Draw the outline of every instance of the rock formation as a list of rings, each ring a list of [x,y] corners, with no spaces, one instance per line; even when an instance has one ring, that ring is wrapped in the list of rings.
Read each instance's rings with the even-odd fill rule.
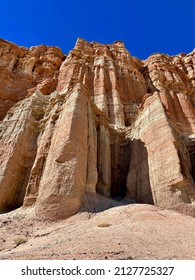
[[[60,49],[55,47],[48,47],[43,45],[35,47],[32,47],[29,49],[23,47],[19,47],[14,44],[1,39],[0,40],[0,121],[4,118],[8,110],[17,102],[33,94],[37,89],[41,90],[42,94],[46,95],[52,93],[56,88],[58,80],[59,67],[64,59],[64,56]]]
[[[42,46],[27,49],[2,40],[0,42],[0,119],[0,212],[9,211],[21,206],[26,207],[34,207],[38,217],[53,220],[66,218],[78,212],[82,206],[85,194],[96,193],[119,200],[129,198],[137,202],[157,205],[165,209],[171,209],[189,215],[195,216],[195,75],[195,52],[171,56],[157,53],[142,61],[132,56],[121,41],[105,45],[94,42],[89,43],[79,37],[73,50],[66,57],[58,48]]]

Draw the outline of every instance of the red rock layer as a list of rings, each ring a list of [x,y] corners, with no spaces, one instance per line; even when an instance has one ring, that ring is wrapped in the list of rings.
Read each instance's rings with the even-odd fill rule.
[[[0,61],[2,70],[0,74],[2,81],[0,88],[1,118],[5,117],[0,124],[0,210],[5,211],[21,206],[35,206],[36,213],[40,218],[56,220],[68,217],[79,211],[86,193],[97,193],[117,199],[131,198],[138,202],[154,204],[164,208],[172,209],[195,217],[195,111],[194,107],[195,85],[195,52],[170,57],[163,54],[154,54],[144,61],[131,56],[120,40],[107,46],[95,42],[89,43],[79,38],[74,48],[65,58],[58,48],[42,46],[26,49],[2,40],[0,44],[1,54]]]
[[[57,85],[58,75],[58,71],[61,64],[64,58],[64,56],[59,48],[53,47],[48,47],[43,45],[35,47],[32,47],[29,49],[23,47],[19,47],[14,44],[1,39],[0,40],[0,108],[0,120],[5,116],[7,111],[18,101],[23,99],[26,97],[32,95],[38,88],[44,94],[49,94],[55,91]]]

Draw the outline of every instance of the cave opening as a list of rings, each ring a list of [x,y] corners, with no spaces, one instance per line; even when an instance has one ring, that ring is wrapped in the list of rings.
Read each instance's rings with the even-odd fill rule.
[[[190,159],[191,164],[191,168],[190,173],[195,183],[195,141],[191,141],[191,142],[187,144],[187,147]]]
[[[125,198],[127,192],[126,179],[128,172],[128,163],[126,167],[126,168],[118,166],[117,170],[113,168],[112,169],[112,178],[111,193],[111,197],[116,200],[120,200],[124,198]]]
[[[129,171],[130,157],[130,140],[126,138],[124,134],[117,134],[119,135],[115,136],[111,146],[111,197],[116,200],[121,200],[126,197],[127,190],[126,179]]]
[[[190,172],[193,179],[195,182],[195,148],[194,151],[191,155],[190,153],[191,168],[191,172]]]

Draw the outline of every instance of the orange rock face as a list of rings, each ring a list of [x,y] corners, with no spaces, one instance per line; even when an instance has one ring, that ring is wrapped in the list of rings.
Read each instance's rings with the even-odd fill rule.
[[[18,101],[23,99],[28,96],[32,95],[38,88],[42,93],[47,95],[55,91],[57,85],[58,75],[58,71],[61,64],[64,58],[64,56],[59,48],[53,47],[47,47],[43,45],[35,47],[32,47],[29,49],[23,47],[19,47],[14,44],[1,39],[0,40],[0,111],[0,120],[4,117],[9,109]]]
[[[195,88],[195,52],[173,56],[162,54],[154,54],[144,61],[131,56],[121,40],[107,46],[95,42],[89,43],[79,37],[73,50],[65,57],[58,48],[42,46],[26,49],[5,41],[0,40],[0,80],[0,115],[2,120],[0,126],[0,211],[8,211],[23,205],[25,207],[34,206],[38,217],[54,220],[66,218],[78,212],[82,206],[85,195],[89,193],[98,194],[119,200],[132,199],[136,202],[153,204],[163,208],[175,210],[185,214],[195,216]]]

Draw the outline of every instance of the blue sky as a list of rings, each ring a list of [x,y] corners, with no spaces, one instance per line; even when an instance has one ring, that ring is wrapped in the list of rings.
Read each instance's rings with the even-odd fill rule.
[[[2,0],[1,5],[0,28],[0,37],[26,47],[42,44],[58,46],[66,53],[73,48],[77,37],[81,37],[89,41],[96,41],[102,43],[112,43],[116,40],[123,40],[125,45],[132,55],[144,59],[154,52],[160,52],[172,55],[182,52],[191,52],[195,47],[195,0],[162,0],[100,0],[96,1],[90,0],[31,0]]]

